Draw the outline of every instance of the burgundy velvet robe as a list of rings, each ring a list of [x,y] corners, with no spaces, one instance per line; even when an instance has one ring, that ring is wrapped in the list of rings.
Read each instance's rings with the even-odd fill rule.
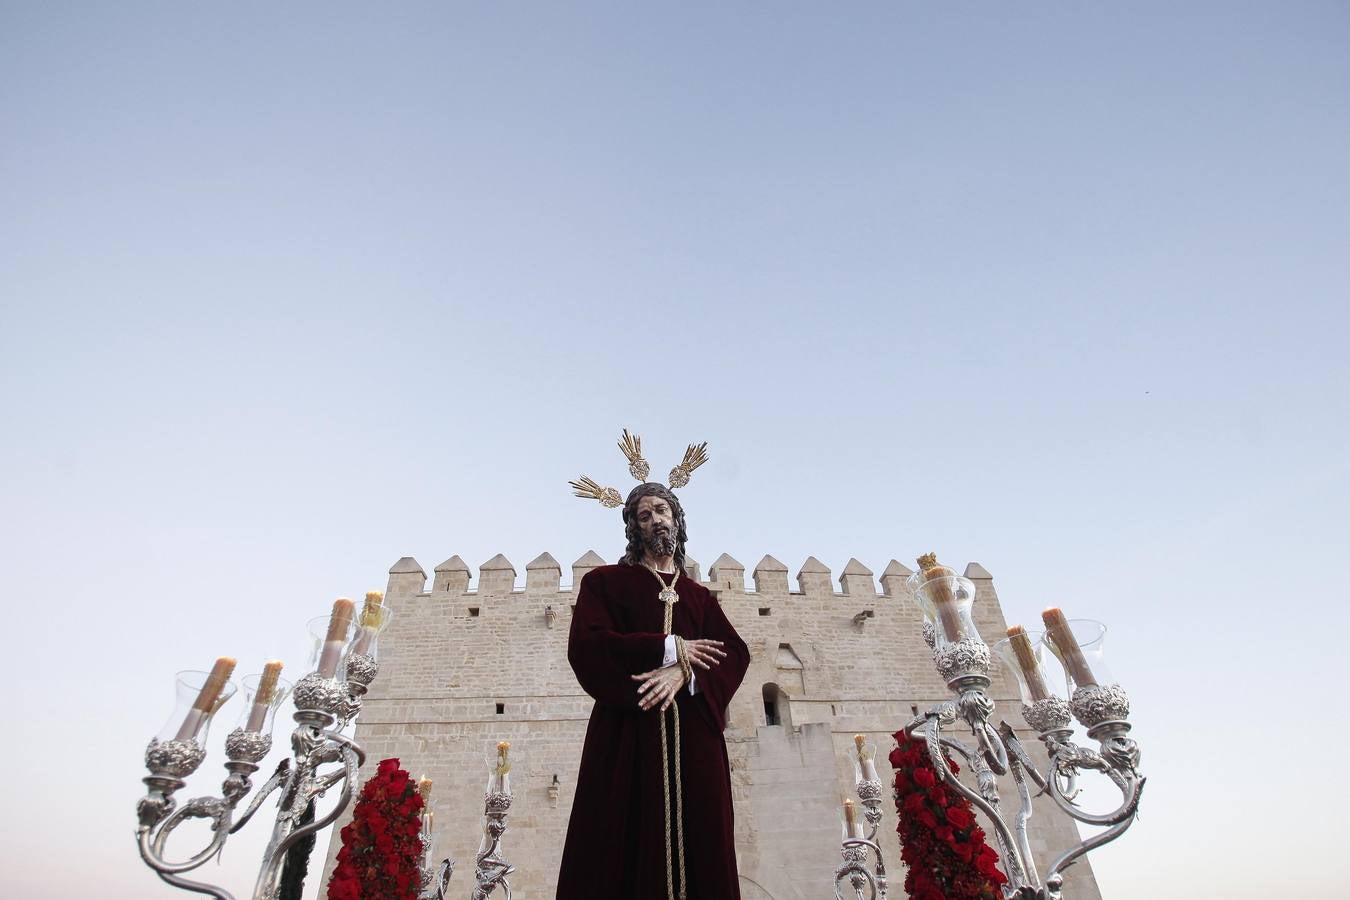
[[[659,710],[641,711],[634,675],[660,667],[664,655],[663,605],[658,598],[660,586],[650,570],[640,566],[615,565],[596,568],[582,579],[570,632],[568,658],[582,687],[596,700],[589,721],[557,887],[557,900],[667,900],[665,812]],[[675,586],[680,598],[673,609],[672,632],[687,639],[722,640],[727,657],[711,670],[694,669],[698,693],[690,696],[687,685],[679,691],[686,879],[688,900],[739,900],[728,758],[723,734],[727,708],[749,665],[749,651],[709,591],[682,574]]]

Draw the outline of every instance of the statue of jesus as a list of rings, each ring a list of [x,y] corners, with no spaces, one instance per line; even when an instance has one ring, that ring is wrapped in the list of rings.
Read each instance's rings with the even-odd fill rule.
[[[748,668],[749,652],[710,591],[684,573],[686,530],[684,513],[676,496],[662,483],[646,482],[633,489],[622,506],[628,545],[620,564],[594,568],[581,582],[569,637],[568,659],[582,688],[595,699],[587,731],[557,887],[557,900],[739,900],[728,758],[723,734],[727,709]]]

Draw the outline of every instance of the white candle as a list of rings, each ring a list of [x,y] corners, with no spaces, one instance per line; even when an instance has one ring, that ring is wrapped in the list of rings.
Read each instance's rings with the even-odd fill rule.
[[[380,620],[383,595],[380,591],[372,591],[366,593],[365,602],[360,619],[361,628],[352,652],[368,656],[370,646],[377,634],[377,628]]]
[[[283,665],[280,661],[272,660],[266,663],[260,680],[258,689],[244,730],[250,732],[257,733],[261,731],[266,720],[266,716],[275,695],[276,688]]]
[[[347,631],[350,625],[354,610],[354,602],[346,598],[340,598],[334,602],[327,633],[318,666],[318,673],[322,678],[330,679],[335,676],[340,658],[345,645]]]
[[[880,781],[873,759],[874,753],[866,747],[866,736],[858,733],[854,738],[863,779],[871,781]]]
[[[1093,685],[1097,684],[1096,678],[1092,672],[1064,614],[1060,608],[1049,608],[1043,611],[1042,616],[1049,637],[1055,648],[1059,651],[1060,659],[1074,681],[1076,686]]]
[[[497,760],[493,770],[490,791],[510,794],[510,787],[508,774],[511,767],[509,755],[510,743],[506,741],[502,741],[497,744]]]
[[[861,825],[857,820],[854,802],[850,799],[844,799],[844,813],[846,829],[850,838],[857,839],[863,838]]]
[[[222,657],[217,660],[177,733],[175,739],[181,741],[195,740],[201,725],[213,711],[219,698],[233,671],[236,662],[233,658]]]

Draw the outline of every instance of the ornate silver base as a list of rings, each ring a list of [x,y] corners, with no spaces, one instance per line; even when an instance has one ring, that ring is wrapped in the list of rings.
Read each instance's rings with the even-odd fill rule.
[[[856,790],[868,828],[865,845],[843,848],[846,862],[859,862],[865,867],[869,853],[876,855],[874,871],[864,882],[869,885],[873,896],[881,900],[887,897],[888,886],[886,866],[876,837],[882,817],[881,807],[883,792],[883,785],[879,780],[865,779],[855,783]],[[836,893],[840,874],[836,871]],[[861,886],[854,884],[855,892],[859,891]],[[854,859],[859,853],[862,858]]]
[[[501,839],[507,828],[505,821],[512,803],[512,794],[493,790],[484,795],[486,825],[483,844],[475,860],[475,886],[472,893],[472,900],[486,900],[499,885],[503,889],[504,900],[511,900],[511,889],[507,878],[516,871],[500,854]]]
[[[153,738],[145,750],[145,765],[155,775],[179,779],[185,778],[195,772],[205,758],[206,752],[204,747],[195,740],[182,741],[178,740],[160,741]]]
[[[363,688],[368,686],[374,679],[378,673],[378,663],[376,659],[364,654],[352,653],[348,658],[346,671],[348,681],[360,684]]]
[[[1034,701],[1032,705],[1022,707],[1023,718],[1031,728],[1040,734],[1069,728],[1072,722],[1069,703],[1061,698],[1052,696],[1041,700]]]
[[[959,677],[972,674],[987,675],[992,666],[992,657],[988,646],[978,640],[966,638],[956,642],[944,644],[935,649],[933,658],[939,672],[944,679],[949,682]]]
[[[867,861],[870,854],[875,853],[880,860],[880,849],[874,841],[854,838],[844,840],[841,845],[841,856],[844,862],[835,870],[834,885],[835,900],[844,900],[843,884],[846,879],[852,889],[855,900],[884,900],[886,888],[884,875],[879,878],[868,870]]]
[[[270,750],[272,741],[270,734],[247,732],[240,728],[237,728],[226,737],[226,753],[230,760],[258,763],[267,755]]]
[[[350,695],[347,684],[334,678],[324,678],[314,671],[301,679],[294,688],[293,697],[297,710],[317,710],[336,716],[340,714],[349,700]]]
[[[1091,729],[1097,725],[1110,721],[1123,721],[1128,719],[1130,709],[1128,697],[1118,684],[1109,685],[1085,685],[1076,688],[1070,703],[1074,716],[1087,728]]]

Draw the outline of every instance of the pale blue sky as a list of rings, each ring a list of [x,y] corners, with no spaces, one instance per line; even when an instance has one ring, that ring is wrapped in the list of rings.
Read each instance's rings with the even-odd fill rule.
[[[138,862],[131,839],[144,743],[168,713],[172,674],[232,652],[246,672],[274,653],[300,668],[305,623],[338,596],[383,586],[389,564],[408,554],[430,567],[457,552],[474,566],[503,551],[518,567],[546,549],[566,564],[592,547],[611,560],[622,545],[617,522],[569,497],[564,482],[582,471],[623,483],[614,440],[623,425],[642,432],[655,470],[664,473],[686,442],[708,439],[713,460],[685,492],[694,558],[777,556],[795,570],[813,553],[838,573],[852,555],[876,570],[928,550],[991,569],[1010,620],[1032,621],[1048,603],[1112,624],[1113,669],[1131,694],[1150,787],[1135,830],[1092,858],[1106,897],[1330,897],[1345,889],[1334,860],[1350,836],[1334,811],[1348,800],[1334,747],[1350,738],[1335,698],[1345,689],[1345,509],[1350,498],[1345,338],[1350,319],[1350,7],[1338,3],[697,5],[231,4],[0,4],[0,416],[0,566],[14,607],[0,861],[11,896],[64,899],[95,872],[103,898],[175,897]],[[244,892],[257,835],[226,852],[226,879]],[[1300,729],[1312,713],[1321,747],[1300,752],[1279,734],[1294,712]],[[199,786],[220,780],[218,751]]]

